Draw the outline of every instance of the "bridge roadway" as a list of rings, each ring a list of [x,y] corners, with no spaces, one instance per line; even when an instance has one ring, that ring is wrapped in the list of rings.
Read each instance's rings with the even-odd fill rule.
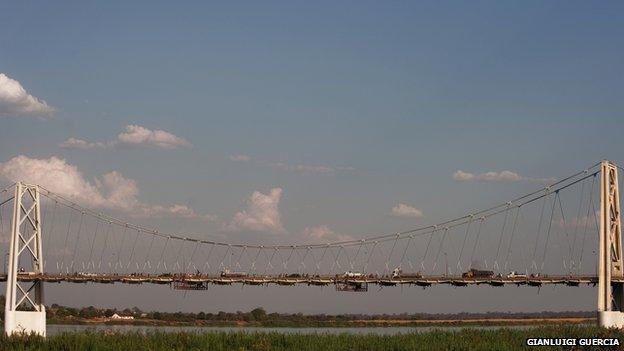
[[[455,286],[482,285],[500,286],[511,285],[526,285],[531,286],[556,285],[578,286],[583,284],[596,285],[599,279],[595,276],[552,276],[524,277],[507,277],[503,276],[487,277],[465,278],[457,276],[413,276],[395,277],[370,275],[361,277],[330,276],[260,275],[237,277],[214,276],[199,274],[180,274],[166,275],[132,274],[128,275],[106,274],[40,274],[22,273],[18,275],[18,281],[42,281],[50,283],[68,282],[73,283],[91,283],[110,284],[114,283],[137,284],[149,283],[154,284],[183,284],[187,286],[205,286],[209,284],[222,285],[240,284],[249,285],[299,285],[322,286],[343,284],[356,286],[375,284],[380,286],[413,285],[424,287],[445,284]],[[0,281],[5,282],[8,276],[0,274]],[[624,282],[624,278],[611,278],[615,282]]]

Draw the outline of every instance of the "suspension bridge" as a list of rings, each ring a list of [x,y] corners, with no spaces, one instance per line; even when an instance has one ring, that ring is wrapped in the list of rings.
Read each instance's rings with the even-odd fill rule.
[[[99,284],[166,284],[178,290],[208,290],[210,285],[276,285],[335,286],[336,291],[365,292],[370,285],[389,286],[401,285],[427,287],[434,285],[540,286],[554,284],[573,287],[585,284],[597,286],[597,307],[599,324],[606,327],[624,327],[624,278],[621,243],[618,165],[608,161],[603,161],[532,192],[488,208],[467,213],[455,218],[401,232],[333,242],[251,244],[225,241],[212,236],[162,232],[87,208],[58,192],[52,191],[41,185],[19,181],[0,191],[0,240],[6,269],[0,280],[6,282],[5,333],[34,332],[45,336],[44,284],[56,283]]]

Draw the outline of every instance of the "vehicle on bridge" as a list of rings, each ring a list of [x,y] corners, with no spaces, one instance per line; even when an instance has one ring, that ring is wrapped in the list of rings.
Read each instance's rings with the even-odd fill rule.
[[[240,278],[247,277],[247,273],[245,272],[241,272],[231,271],[228,269],[223,269],[225,270],[221,271],[220,276],[224,278]]]
[[[38,273],[34,272],[30,272],[32,271],[27,272],[23,269],[25,268],[20,268],[20,271],[17,273],[20,275],[35,275]]]
[[[394,269],[391,276],[393,279],[398,278],[421,278],[423,277],[421,273],[420,272],[412,273],[405,273],[398,267]]]
[[[342,276],[346,278],[360,278],[365,276],[363,273],[350,271],[346,271]]]
[[[488,270],[480,270],[472,268],[468,271],[462,274],[462,278],[491,278],[495,276],[494,271]]]
[[[519,273],[515,271],[511,271],[508,275],[507,273],[507,278],[527,278],[527,275],[525,274]]]
[[[391,278],[397,278],[401,276],[402,274],[402,270],[398,267],[394,269],[391,276],[393,277]]]

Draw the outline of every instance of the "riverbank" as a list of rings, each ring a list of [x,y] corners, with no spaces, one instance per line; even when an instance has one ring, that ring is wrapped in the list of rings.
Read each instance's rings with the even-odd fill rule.
[[[518,326],[588,324],[596,324],[596,313],[592,311],[575,311],[509,312],[494,311],[475,313],[463,312],[440,314],[425,313],[377,314],[313,314],[268,312],[259,306],[247,312],[203,311],[191,312],[143,311],[136,307],[120,309],[89,306],[78,308],[53,304],[46,307],[47,321],[50,325],[116,325],[159,326],[222,327],[317,328],[328,328],[345,327],[349,328],[372,327],[476,326]],[[0,317],[4,310],[0,309]]]
[[[589,326],[565,325],[567,326],[548,326],[535,328],[486,330],[482,329],[464,329],[457,331],[445,331],[437,330],[393,335],[315,334],[250,333],[242,332],[213,332],[203,333],[185,332],[171,333],[151,332],[147,333],[97,332],[64,333],[51,336],[46,339],[34,336],[20,337],[10,337],[0,336],[0,349],[9,351],[16,350],[65,351],[82,350],[102,351],[115,350],[219,350],[245,350],[253,351],[276,350],[327,350],[331,351],[354,350],[514,350],[528,349],[527,338],[574,338],[578,339],[601,338],[616,339],[618,343],[624,342],[624,332]],[[549,350],[571,349],[567,347],[548,347]],[[599,350],[605,348],[596,346],[582,349]]]

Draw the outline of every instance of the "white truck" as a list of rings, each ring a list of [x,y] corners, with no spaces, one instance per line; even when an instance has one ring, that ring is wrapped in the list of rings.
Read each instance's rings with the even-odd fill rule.
[[[507,273],[507,278],[527,278],[527,275],[525,274],[519,273],[515,271],[511,271],[508,275]]]
[[[220,276],[224,278],[238,278],[247,277],[247,273],[243,272],[239,272],[228,270],[230,269],[225,269],[221,272]]]

